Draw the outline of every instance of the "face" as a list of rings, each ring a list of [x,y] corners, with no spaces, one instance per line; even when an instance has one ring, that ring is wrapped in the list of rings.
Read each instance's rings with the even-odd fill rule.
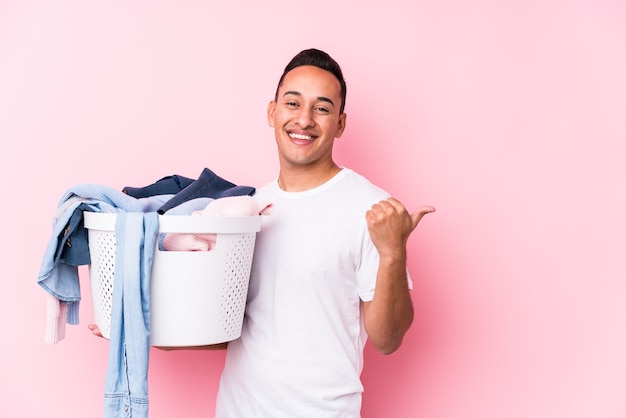
[[[333,74],[313,66],[300,66],[290,71],[285,77],[282,84],[279,88],[277,100],[271,102],[268,108],[268,121],[270,126],[274,128],[281,165],[284,168],[332,164],[332,150],[335,138],[340,138],[345,128],[346,113],[340,114],[341,99],[339,82]]]

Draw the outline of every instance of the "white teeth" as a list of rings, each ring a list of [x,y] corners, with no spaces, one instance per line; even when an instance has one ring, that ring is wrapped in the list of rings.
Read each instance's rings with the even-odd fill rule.
[[[292,138],[296,139],[307,140],[309,141],[313,139],[311,136],[298,134],[294,133],[291,133],[288,135]]]

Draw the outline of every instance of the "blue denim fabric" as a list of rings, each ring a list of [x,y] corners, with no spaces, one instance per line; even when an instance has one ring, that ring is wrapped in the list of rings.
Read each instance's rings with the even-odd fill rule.
[[[71,265],[63,256],[63,249],[58,247],[64,245],[68,238],[72,244],[72,251],[83,256],[88,252],[87,242],[77,237],[85,233],[82,221],[82,212],[86,211],[99,212],[153,212],[165,202],[170,199],[173,195],[164,195],[141,199],[136,199],[110,187],[94,184],[80,184],[69,189],[60,200],[52,225],[52,234],[44,253],[38,276],[38,284],[49,293],[68,306],[66,323],[77,325],[79,321],[79,303],[81,299],[78,270],[76,264],[78,260],[73,258]]]
[[[75,254],[88,254],[88,244],[86,240],[78,239],[74,240],[73,236],[77,236],[79,230],[85,227],[82,223],[82,211],[102,212],[102,208],[96,202],[84,203],[89,201],[81,199],[73,199],[69,205],[60,205],[64,208],[59,211],[53,223],[53,230],[52,235],[45,250],[38,277],[38,284],[49,293],[68,306],[66,322],[74,325],[78,323],[78,317],[79,303],[81,298],[77,265],[81,265],[75,256],[69,263],[64,257],[64,249],[69,239],[72,244],[72,250]]]
[[[155,210],[172,196],[166,195],[137,199],[109,187],[92,184],[82,184],[69,189],[60,201],[53,223],[53,232],[44,255],[38,279],[40,286],[68,306],[66,323],[78,324],[78,306],[81,298],[77,266],[68,264],[63,258],[64,250],[58,246],[64,246],[69,238],[76,255],[89,248],[77,248],[88,244],[78,237],[85,232],[81,214],[85,211],[116,213],[120,226],[116,226],[116,266],[114,295],[118,300],[113,305],[114,319],[112,325],[105,397],[105,417],[147,417],[148,402],[147,395],[147,377],[150,331],[149,316],[149,278],[158,228],[158,216]]]
[[[57,253],[55,255],[55,259],[63,262],[69,265],[78,266],[90,264],[90,256],[88,246],[87,233],[84,227],[82,211],[87,210],[89,206],[81,203],[71,216],[66,227],[63,231],[63,234],[58,237]]]
[[[156,213],[118,213],[116,223],[116,257],[112,303],[112,313],[109,358],[105,384],[104,406],[105,418],[148,418],[148,371],[150,340],[150,282],[151,268],[158,231],[158,217]]]

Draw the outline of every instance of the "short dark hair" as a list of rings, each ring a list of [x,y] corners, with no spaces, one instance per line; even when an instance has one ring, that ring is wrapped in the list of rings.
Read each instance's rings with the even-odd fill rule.
[[[278,100],[278,91],[283,82],[286,75],[292,70],[298,67],[307,65],[316,67],[331,73],[336,77],[340,84],[340,91],[341,99],[340,114],[344,112],[346,97],[346,83],[343,76],[342,71],[339,65],[330,55],[323,51],[317,49],[311,48],[302,51],[292,58],[285,68],[277,87],[275,96],[275,100]]]

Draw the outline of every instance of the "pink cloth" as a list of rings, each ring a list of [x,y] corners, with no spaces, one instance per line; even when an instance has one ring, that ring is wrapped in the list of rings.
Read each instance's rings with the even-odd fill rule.
[[[192,212],[192,216],[248,216],[269,215],[271,212],[271,203],[261,207],[252,196],[245,195],[241,196],[224,197],[211,201],[204,210]],[[164,236],[162,244],[164,249],[168,251],[209,251],[215,248],[217,235],[209,233],[194,234],[186,233],[169,233]]]
[[[56,297],[46,292],[46,312],[47,324],[45,333],[44,342],[48,344],[55,344],[57,343],[65,338],[65,328],[68,305],[59,301]]]

